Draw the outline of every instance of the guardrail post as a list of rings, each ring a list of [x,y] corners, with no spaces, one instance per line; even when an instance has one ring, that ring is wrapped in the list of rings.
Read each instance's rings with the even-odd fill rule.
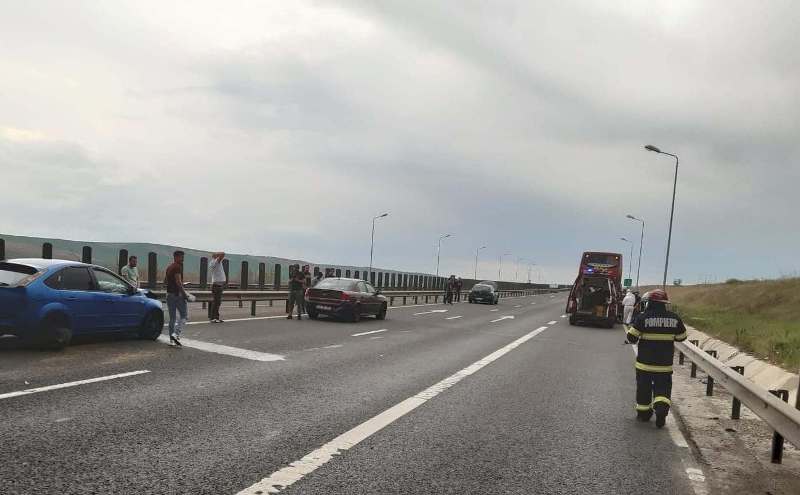
[[[266,281],[266,264],[262,261],[258,266],[258,286],[259,290],[264,290]]]
[[[251,305],[250,312],[251,316],[256,316],[256,302],[254,299],[252,302],[251,300]]]
[[[199,286],[201,290],[206,290],[208,283],[208,265],[209,261],[207,257],[200,257],[199,274]],[[203,303],[203,307],[206,308],[206,303]]]
[[[389,299],[389,304],[390,306],[394,306],[394,296],[390,296]]]
[[[690,377],[692,378],[696,378],[697,374],[697,367],[696,363],[692,360],[691,366]],[[696,346],[697,347],[699,347],[699,340],[690,340],[690,343]]]
[[[274,269],[274,274],[273,289],[277,291],[280,290],[281,278],[281,265],[279,264],[275,264]]]
[[[416,295],[414,297],[414,303],[417,304],[419,303],[418,297],[420,296]]]
[[[737,420],[740,419],[741,403],[738,398],[734,396],[733,398],[732,405],[731,419]],[[741,375],[744,375],[745,370],[744,366],[733,366],[732,369],[737,372]]]
[[[684,354],[680,351],[678,351],[678,363],[679,365],[683,365],[685,360],[685,358]]]
[[[782,462],[784,443],[784,437],[776,431],[773,434],[771,454],[771,462],[775,464],[781,464]],[[788,402],[789,395],[788,390],[782,389],[770,390],[768,391],[785,402]]]
[[[89,246],[83,246],[82,249],[82,262],[84,263],[91,264],[92,262],[92,248]]]
[[[118,255],[118,261],[116,274],[120,274],[122,268],[127,265],[129,255],[128,250],[123,248],[119,250]]]
[[[45,242],[42,246],[42,258],[45,259],[52,259],[52,253],[53,247],[51,243],[47,242]]]
[[[148,252],[148,287],[151,289],[156,289],[158,268],[157,255],[155,252]]]
[[[240,269],[240,290],[247,290],[249,286],[249,263],[246,261],[242,261]],[[239,307],[242,308],[243,306],[243,302],[240,298]]]
[[[707,375],[707,381],[706,396],[713,396],[714,379],[711,375]],[[705,352],[714,358],[717,358],[717,350],[707,350]]]
[[[407,303],[407,296],[403,296],[403,305],[406,305]]]
[[[4,239],[0,239],[0,260],[5,260],[5,241]]]

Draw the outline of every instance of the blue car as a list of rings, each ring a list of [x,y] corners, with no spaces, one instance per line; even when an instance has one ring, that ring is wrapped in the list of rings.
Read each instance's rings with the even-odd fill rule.
[[[99,266],[70,261],[45,259],[14,259],[0,262],[0,334],[12,334],[26,340],[52,348],[62,348],[69,343],[73,335],[81,335],[114,332],[137,332],[140,338],[155,340],[160,335],[163,325],[162,303],[148,291],[136,289],[111,271]]]

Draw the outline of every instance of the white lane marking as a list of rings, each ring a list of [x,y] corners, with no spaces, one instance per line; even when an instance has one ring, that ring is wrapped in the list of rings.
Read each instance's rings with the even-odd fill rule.
[[[415,313],[414,316],[420,315],[424,315],[438,313],[445,313],[449,311],[446,309],[440,309],[438,310],[433,310],[425,312]]]
[[[384,332],[388,331],[388,329],[381,329],[377,330],[369,331],[353,334],[350,336],[355,337],[366,335]]]
[[[462,318],[462,316],[460,315],[458,316],[447,317],[444,319],[449,320],[450,320]]]
[[[182,338],[180,340],[183,347],[191,348],[203,351],[232,356],[255,361],[266,362],[286,360],[283,355],[274,354],[255,351],[218,344],[217,344],[190,339]],[[160,342],[169,343],[169,336],[162,335],[158,339]]]
[[[522,306],[520,305],[515,305],[514,308],[519,308]]]
[[[561,315],[561,318],[565,318],[569,315],[564,314],[566,315]]]
[[[491,321],[491,323],[493,323],[508,319],[513,319],[516,317],[512,315],[507,315]]]
[[[492,309],[488,311],[492,312],[496,312],[500,310],[498,309]]]
[[[548,321],[548,325],[552,325],[557,324],[557,321],[554,320],[549,322]]]
[[[384,338],[384,336],[374,336],[369,338],[371,339],[369,340],[382,339]]]
[[[536,303],[534,302],[532,302],[531,305],[536,305]]]
[[[59,384],[27,389],[19,391],[0,394],[0,399],[4,399],[22,396],[42,392],[77,386],[87,384],[99,382],[143,374],[150,373],[149,369],[123,373],[88,379],[70,382]]]
[[[335,456],[351,448],[443,392],[457,383],[508,353],[539,334],[549,327],[543,326],[506,345],[467,367],[413,396],[399,403],[339,436],[300,459],[273,473],[268,477],[239,492],[238,495],[252,495],[266,493],[277,493],[292,485],[328,462]]]
[[[329,349],[340,348],[344,346],[341,344],[333,344],[335,345],[330,345],[322,347],[324,349]]]

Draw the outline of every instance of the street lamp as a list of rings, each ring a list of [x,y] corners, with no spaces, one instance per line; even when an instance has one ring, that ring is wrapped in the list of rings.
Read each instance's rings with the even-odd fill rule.
[[[437,254],[437,258],[436,275],[438,278],[439,274],[440,252],[441,248],[441,241],[446,238],[451,237],[451,234],[445,234],[441,236],[440,236],[438,240]]]
[[[475,262],[474,279],[477,280],[477,269],[478,257],[479,251],[486,248],[488,246],[482,246],[476,249]]]
[[[630,244],[630,248],[629,267],[628,273],[629,277],[627,278],[632,278],[632,263],[633,249],[634,243],[624,237],[622,237],[619,239]]]
[[[662,289],[666,289],[666,284],[668,269],[669,258],[671,243],[671,237],[673,224],[675,201],[679,160],[678,156],[661,150],[657,147],[652,145],[646,145],[644,148],[649,151],[674,157],[676,162],[673,189],[672,202],[669,227],[668,236],[667,249],[665,259],[665,265],[662,285]]]
[[[640,269],[642,254],[643,238],[645,226],[645,221],[630,214],[626,215],[626,217],[632,220],[641,222],[642,225],[641,230],[639,256],[637,264],[637,272],[636,287],[638,291],[639,285],[639,281]]]
[[[369,275],[371,281],[372,268],[373,264],[374,241],[375,221],[380,218],[386,217],[390,214],[387,212],[380,215],[376,216],[372,219],[372,224],[371,247],[370,254]]]
[[[503,257],[512,255],[512,253],[506,253],[499,256],[498,276],[498,282],[501,281],[501,273],[502,261]]]

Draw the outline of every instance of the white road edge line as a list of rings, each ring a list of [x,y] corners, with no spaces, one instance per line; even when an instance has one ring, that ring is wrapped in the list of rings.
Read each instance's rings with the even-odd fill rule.
[[[0,394],[0,399],[4,399],[27,395],[42,392],[72,387],[80,385],[93,383],[111,380],[126,377],[150,373],[149,369],[123,373],[88,379],[47,386]]]
[[[353,334],[350,336],[355,337],[366,335],[384,332],[388,331],[388,329],[381,329],[377,330],[369,331]]]
[[[203,351],[232,356],[250,360],[263,362],[280,361],[285,360],[285,357],[282,355],[267,353],[234,347],[218,344],[200,341],[191,339],[181,338],[180,340],[183,347],[191,348]],[[159,342],[169,343],[169,337],[165,335],[161,335],[158,339]]]
[[[549,327],[543,326],[517,339],[480,360],[411,397],[401,402],[337,437],[314,451],[238,493],[238,495],[252,495],[264,493],[277,493],[292,485],[328,462],[335,456],[354,447],[359,443],[440,394],[457,383],[513,350],[542,332]]]
[[[447,317],[444,319],[449,320],[458,319],[464,317],[460,315],[459,316],[455,316]]]

